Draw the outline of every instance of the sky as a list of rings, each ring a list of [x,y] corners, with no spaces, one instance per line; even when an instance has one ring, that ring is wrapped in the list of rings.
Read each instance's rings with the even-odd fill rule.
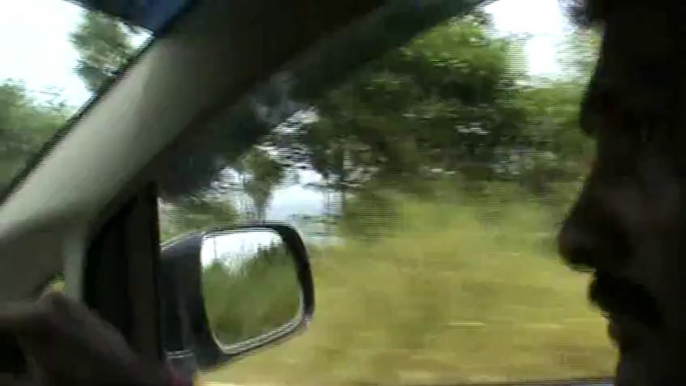
[[[281,242],[281,238],[277,233],[270,230],[264,230],[254,229],[223,234],[219,234],[215,236],[207,238],[203,243],[201,250],[201,262],[204,267],[216,259],[244,258],[255,254],[260,247],[264,248]]]
[[[58,90],[68,103],[77,107],[86,103],[91,96],[73,71],[78,57],[69,40],[69,35],[78,25],[82,13],[78,7],[63,0],[0,0],[0,52],[4,53],[0,65],[0,81],[8,78],[23,81],[30,90]],[[560,73],[556,54],[558,45],[562,43],[569,26],[559,7],[557,0],[499,0],[485,8],[492,16],[499,34],[528,34],[532,36],[525,47],[528,58],[529,72],[537,74],[549,74]],[[269,219],[284,220],[293,214],[322,214],[323,202],[321,194],[299,186],[289,186],[276,193],[268,213]]]
[[[78,7],[63,0],[0,0],[0,46],[3,53],[3,59],[0,63],[0,79],[12,78],[24,81],[29,88],[38,90],[52,88],[60,89],[71,104],[79,106],[86,102],[90,96],[79,79],[72,71],[78,56],[71,46],[68,36],[76,27],[80,21],[81,11]],[[526,48],[529,58],[529,70],[536,73],[550,73],[559,71],[556,61],[556,46],[564,36],[567,23],[559,8],[557,0],[499,0],[486,8],[492,15],[497,29],[503,33],[528,33],[534,35]]]

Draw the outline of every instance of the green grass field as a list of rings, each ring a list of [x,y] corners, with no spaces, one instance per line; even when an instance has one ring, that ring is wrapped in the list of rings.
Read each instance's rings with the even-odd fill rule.
[[[305,333],[285,343],[203,376],[204,380],[230,382],[247,385],[387,385],[514,381],[604,376],[612,373],[615,352],[606,336],[604,321],[586,300],[587,276],[571,271],[558,260],[553,245],[553,220],[548,211],[534,204],[480,204],[403,201],[397,226],[372,245],[351,241],[342,246],[322,250],[313,260],[317,297],[317,308],[313,323]]]

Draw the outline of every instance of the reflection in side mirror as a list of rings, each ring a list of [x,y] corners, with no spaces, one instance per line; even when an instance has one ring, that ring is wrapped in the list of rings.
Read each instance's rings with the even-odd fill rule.
[[[293,336],[307,326],[314,312],[314,289],[306,248],[297,231],[289,225],[276,223],[256,224],[199,232],[192,232],[167,241],[162,245],[160,275],[162,329],[165,354],[171,365],[179,371],[190,375],[198,371],[211,369]]]
[[[204,236],[201,249],[202,275],[202,288],[208,320],[215,338],[225,351],[234,352],[242,350],[246,343],[259,341],[297,322],[302,312],[302,294],[294,258],[279,234],[269,229],[259,228],[213,233]]]

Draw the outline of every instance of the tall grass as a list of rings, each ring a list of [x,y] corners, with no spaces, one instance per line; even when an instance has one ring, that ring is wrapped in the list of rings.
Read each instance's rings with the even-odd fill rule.
[[[606,337],[604,321],[586,300],[587,277],[569,270],[557,259],[552,242],[554,223],[548,210],[532,203],[470,201],[465,199],[423,201],[399,199],[394,201],[398,214],[382,236],[372,243],[348,239],[344,245],[320,249],[313,261],[318,306],[313,323],[306,333],[279,346],[206,375],[205,380],[252,384],[299,385],[453,384],[490,381],[513,381],[603,376],[611,374],[615,353]]]
[[[298,315],[300,308],[300,291],[294,263],[283,246],[278,246],[262,250],[256,255],[242,261],[238,267],[217,260],[203,269],[203,292],[210,325],[217,339],[224,344],[236,344],[263,334],[282,326]]]

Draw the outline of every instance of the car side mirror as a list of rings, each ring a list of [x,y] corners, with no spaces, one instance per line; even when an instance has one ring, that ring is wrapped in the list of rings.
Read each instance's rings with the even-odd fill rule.
[[[304,243],[294,228],[281,224],[260,224],[217,229],[187,234],[169,241],[162,246],[160,287],[162,304],[162,326],[165,350],[172,365],[183,372],[191,374],[198,370],[206,370],[237,359],[258,349],[274,344],[292,336],[306,327],[314,312],[314,291],[308,256]]]

